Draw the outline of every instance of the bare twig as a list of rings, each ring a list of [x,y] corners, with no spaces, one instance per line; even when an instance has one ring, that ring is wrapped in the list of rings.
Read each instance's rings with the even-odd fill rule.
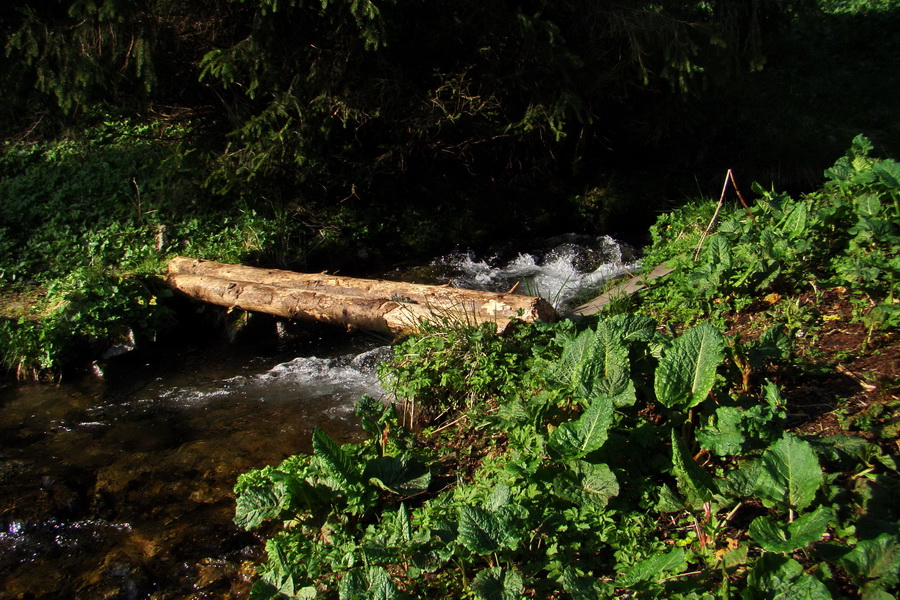
[[[754,225],[758,228],[759,226],[747,203],[743,197],[739,189],[731,169],[728,168],[718,204],[713,216],[702,236],[695,251],[694,260],[698,260],[702,246],[706,238],[712,229],[724,202],[725,196],[729,182],[730,181],[741,203]]]
[[[715,211],[706,229],[703,233],[695,251],[694,260],[698,260],[703,243],[711,230],[717,218],[723,204],[729,181],[727,173],[726,176],[721,194]],[[730,174],[732,170],[728,169],[728,174]]]

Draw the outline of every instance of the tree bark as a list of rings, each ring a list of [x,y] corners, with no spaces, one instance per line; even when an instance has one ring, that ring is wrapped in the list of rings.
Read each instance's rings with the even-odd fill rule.
[[[169,262],[168,286],[192,298],[231,308],[262,312],[293,319],[311,320],[394,334],[415,332],[424,321],[474,325],[486,322],[495,324],[499,333],[503,332],[513,320],[531,322],[537,319],[552,321],[559,318],[551,305],[541,298],[380,280],[341,277],[324,274],[306,274],[274,269],[263,269],[176,257]]]

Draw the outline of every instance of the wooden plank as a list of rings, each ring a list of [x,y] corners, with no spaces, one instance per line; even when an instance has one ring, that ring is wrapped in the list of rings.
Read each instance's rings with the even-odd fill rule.
[[[663,265],[659,265],[649,272],[640,274],[617,284],[596,298],[572,310],[566,317],[581,317],[595,314],[612,301],[622,297],[631,295],[648,286],[650,282],[671,273],[673,269]]]

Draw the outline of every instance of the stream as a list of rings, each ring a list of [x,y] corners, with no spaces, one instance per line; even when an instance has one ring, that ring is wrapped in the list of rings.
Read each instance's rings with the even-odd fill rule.
[[[235,479],[241,472],[279,462],[291,454],[311,451],[311,433],[318,426],[339,442],[358,441],[363,435],[354,418],[354,403],[361,396],[385,397],[376,375],[376,365],[390,355],[388,341],[368,334],[261,320],[271,333],[251,336],[233,343],[223,340],[129,353],[98,365],[98,374],[54,385],[0,383],[0,599],[161,599],[246,598],[264,550],[257,535],[241,531],[233,524]],[[563,311],[635,264],[630,252],[610,238],[567,235],[531,244],[523,251],[511,246],[483,255],[460,251],[421,265],[383,273],[383,278],[505,291],[518,282],[520,292],[544,296]]]

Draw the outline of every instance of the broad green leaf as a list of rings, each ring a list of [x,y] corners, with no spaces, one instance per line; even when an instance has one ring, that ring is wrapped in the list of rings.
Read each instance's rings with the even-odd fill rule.
[[[339,600],[398,600],[400,596],[387,571],[383,567],[376,566],[372,567],[353,569],[344,576],[339,585]]]
[[[285,510],[286,498],[272,487],[251,487],[246,489],[237,496],[234,522],[240,527],[247,530],[253,529],[266,520],[278,517]]]
[[[784,325],[780,323],[776,323],[768,328],[757,340],[748,344],[747,354],[750,364],[753,369],[760,369],[769,361],[785,358],[790,355],[792,344],[791,338],[786,334]]]
[[[648,341],[654,334],[656,327],[655,321],[651,318],[644,315],[633,313],[621,313],[609,318],[610,327],[616,332],[620,341],[626,344],[637,341]]]
[[[606,464],[593,464],[585,461],[577,460],[571,462],[568,469],[562,472],[554,482],[553,490],[554,494],[579,506],[589,505],[595,508],[604,508],[610,499],[619,493],[619,486],[615,475]]]
[[[776,554],[765,554],[757,560],[747,578],[747,585],[742,594],[743,600],[828,600],[832,597],[827,587],[812,575],[803,572],[803,567],[795,560]]]
[[[659,552],[634,564],[616,582],[617,586],[630,587],[640,582],[656,579],[660,574],[669,571],[681,572],[685,566],[685,551],[680,548],[674,548],[667,552]]]
[[[388,456],[376,458],[368,461],[363,472],[363,478],[383,489],[402,496],[411,496],[425,491],[430,484],[431,474],[423,463],[409,456],[405,455],[400,457]]]
[[[511,496],[511,490],[508,484],[501,482],[494,486],[489,497],[486,500],[484,506],[485,510],[493,513],[505,507],[509,504]]]
[[[576,420],[563,423],[551,433],[549,440],[550,446],[563,457],[570,458],[581,457],[600,448],[607,439],[608,429],[612,422],[614,411],[614,403],[612,399],[603,397],[597,397],[591,403],[587,410]]]
[[[556,365],[554,372],[556,378],[569,384],[574,391],[584,396],[586,391],[582,389],[584,382],[593,382],[594,361],[591,359],[593,346],[596,335],[595,331],[590,328],[573,337],[566,335],[561,356]]]
[[[662,512],[679,512],[686,509],[684,502],[670,486],[666,484],[662,484],[659,488],[658,496],[658,500],[656,505],[656,509]]]
[[[870,582],[869,587],[884,589],[889,589],[896,585],[900,576],[900,545],[896,536],[887,533],[883,533],[874,539],[861,540],[853,549],[838,561],[854,578],[861,585],[866,582]]]
[[[246,488],[239,493],[236,500],[235,523],[239,526],[248,530],[256,527],[265,520],[279,517],[286,511],[313,510],[325,502],[310,484],[289,474],[276,471],[269,474],[269,481],[267,485],[257,485]]]
[[[697,440],[703,448],[719,456],[729,456],[739,454],[746,439],[742,430],[743,411],[736,407],[723,406],[716,409],[714,421],[710,425],[696,432]]]
[[[628,388],[634,389],[630,377],[630,367],[627,343],[649,337],[653,330],[653,320],[646,317],[623,314],[599,322],[595,329],[585,331],[565,343],[562,355],[557,365],[556,372],[558,378],[569,383],[573,391],[583,398],[591,398],[597,395],[618,396]],[[622,397],[624,404],[633,403],[633,398],[629,403],[627,397]]]
[[[628,350],[622,340],[618,331],[608,319],[598,322],[591,358],[594,362],[592,373],[593,380],[584,386],[591,394],[586,397],[591,397],[599,393],[612,397],[622,392],[630,381],[630,368]]]
[[[316,429],[313,434],[312,441],[314,455],[320,462],[327,473],[343,485],[349,485],[359,481],[359,472],[356,466],[350,458],[337,443],[332,440],[322,429]]]
[[[579,483],[582,497],[595,506],[601,507],[606,505],[609,499],[617,495],[619,491],[619,486],[615,475],[606,464],[594,464],[583,461],[579,461],[572,466],[573,471],[580,479]]]
[[[760,460],[751,460],[739,464],[738,467],[732,469],[726,473],[725,478],[717,481],[719,491],[724,495],[731,498],[739,499],[743,499],[754,494],[759,475],[761,469]]]
[[[608,590],[601,580],[593,577],[589,577],[579,576],[575,570],[571,568],[567,568],[563,575],[562,583],[564,590],[568,593],[572,600],[604,600],[610,597]]]
[[[714,271],[720,273],[731,268],[732,264],[732,252],[727,240],[722,235],[716,234],[709,238],[705,254],[705,259]]]
[[[308,585],[309,580],[303,577],[297,565],[292,559],[289,548],[290,542],[281,538],[269,538],[265,545],[268,559],[267,569],[263,575],[264,582],[272,586],[278,593],[293,597]]]
[[[786,216],[784,220],[781,224],[781,231],[790,238],[797,238],[803,236],[807,233],[808,207],[807,202],[797,202]]]
[[[482,600],[518,600],[522,597],[524,586],[521,575],[515,571],[498,567],[494,567],[480,570],[472,582],[472,589],[475,593],[476,597]]]
[[[782,438],[768,449],[760,459],[760,474],[754,491],[767,506],[776,505],[786,509],[802,510],[811,504],[817,491],[824,481],[823,474],[810,443],[786,433]]]
[[[873,165],[873,171],[878,177],[882,184],[896,196],[900,191],[900,164],[892,160],[884,160]]]
[[[508,524],[498,516],[479,507],[463,506],[459,510],[459,533],[458,540],[467,548],[474,553],[483,555],[495,552],[505,547],[511,547],[516,543],[517,539]]]
[[[724,358],[724,339],[711,323],[703,323],[692,328],[683,335],[676,339],[660,361],[655,374],[654,386],[657,399],[666,406],[688,408],[697,405],[705,399],[714,385],[717,368]]]
[[[673,455],[673,474],[675,475],[679,490],[686,500],[686,505],[691,509],[697,511],[702,509],[704,503],[711,501],[714,494],[715,486],[711,476],[694,461],[680,437],[672,429],[671,436]]]
[[[395,528],[397,532],[398,542],[405,544],[409,544],[413,540],[411,519],[405,503],[401,502],[400,507],[395,514]]]
[[[798,549],[806,548],[810,544],[820,540],[825,532],[829,523],[834,519],[834,513],[830,507],[821,506],[813,512],[803,515],[787,526],[775,522],[770,518],[763,516],[757,518],[749,525],[749,534],[755,540],[767,551],[781,553],[790,553]]]

